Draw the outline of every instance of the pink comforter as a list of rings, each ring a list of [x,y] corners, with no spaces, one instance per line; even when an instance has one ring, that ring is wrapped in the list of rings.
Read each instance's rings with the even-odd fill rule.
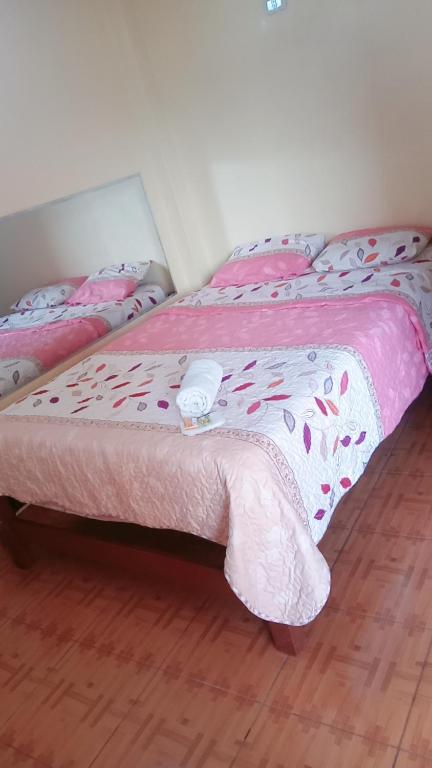
[[[184,307],[177,305],[145,323],[52,382],[0,414],[0,493],[85,515],[187,531],[226,545],[225,575],[236,594],[257,616],[289,624],[304,624],[313,619],[325,603],[330,587],[329,568],[316,546],[325,531],[338,500],[358,479],[379,441],[395,427],[407,406],[422,389],[427,373],[417,312],[404,298],[388,300],[380,294],[375,299],[369,296],[304,306]],[[192,438],[180,435],[175,396],[189,361],[204,356],[214,357],[223,365],[225,376],[214,408],[226,418],[223,428]]]
[[[24,384],[45,370],[53,367],[70,355],[88,345],[107,332],[110,328],[102,318],[86,318],[62,321],[36,328],[9,330],[0,335],[0,360],[3,364],[0,370],[0,396],[7,394],[12,387],[8,386],[10,377],[4,379],[5,386],[1,386],[2,379],[1,375],[5,373],[5,367],[10,360],[12,382],[17,386]]]
[[[135,291],[133,295],[121,301],[114,301],[86,306],[73,306],[61,305],[57,307],[19,312],[0,318],[0,398],[19,386],[23,385],[105,334],[159,304],[166,296],[160,285],[140,285]]]

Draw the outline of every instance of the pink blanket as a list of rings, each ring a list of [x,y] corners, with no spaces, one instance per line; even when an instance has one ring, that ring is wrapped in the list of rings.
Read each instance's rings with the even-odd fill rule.
[[[46,325],[40,328],[9,330],[0,335],[0,360],[2,364],[0,370],[0,397],[5,395],[13,389],[12,385],[19,386],[24,384],[44,371],[54,366],[73,353],[91,343],[106,333],[109,328],[103,320],[98,318],[87,318],[63,321],[50,325]]]
[[[112,301],[94,305],[70,307],[66,305],[51,308],[18,312],[0,318],[0,397],[4,396],[17,387],[23,385],[105,334],[152,308],[166,297],[159,285],[144,285],[138,287],[132,296],[122,301]]]
[[[406,408],[421,389],[427,374],[418,317],[411,302],[384,299],[380,293],[375,299],[359,297],[330,304],[229,307],[175,307],[155,317],[0,414],[0,493],[89,516],[137,522],[148,526],[184,530],[226,545],[225,575],[237,595],[257,616],[297,626],[313,619],[325,603],[330,587],[329,568],[316,546],[326,529],[338,500],[356,482],[381,438],[395,427]],[[225,375],[214,409],[226,419],[223,428],[192,438],[180,435],[175,396],[189,361],[204,355],[220,361]]]

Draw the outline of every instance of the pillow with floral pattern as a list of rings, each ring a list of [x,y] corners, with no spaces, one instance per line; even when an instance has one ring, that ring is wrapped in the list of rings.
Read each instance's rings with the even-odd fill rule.
[[[151,261],[126,262],[105,267],[90,275],[82,285],[67,300],[67,305],[89,305],[109,301],[120,301],[133,294],[137,286],[142,283],[151,265]]]
[[[210,283],[211,287],[220,287],[276,280],[304,274],[309,268],[312,261],[324,247],[325,243],[324,235],[319,234],[289,234],[270,236],[262,240],[253,241],[236,247],[226,263],[216,272]]]
[[[67,301],[73,294],[86,280],[86,275],[77,277],[64,279],[54,284],[31,290],[26,293],[11,306],[11,309],[16,312],[26,310],[42,309],[59,306]]]
[[[394,263],[409,261],[419,255],[428,243],[432,236],[432,229],[425,227],[394,227],[390,228],[383,228],[367,229],[341,234],[332,239],[326,247],[313,263],[313,268],[317,271],[339,271],[347,269],[369,268],[390,265]]]

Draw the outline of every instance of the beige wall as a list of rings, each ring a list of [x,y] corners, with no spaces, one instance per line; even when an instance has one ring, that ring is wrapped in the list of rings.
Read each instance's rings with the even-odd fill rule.
[[[288,0],[288,11],[267,18],[261,0],[63,0],[0,0],[0,64],[7,77],[0,80],[8,106],[0,147],[1,187],[0,212],[20,208],[140,170],[178,288],[201,283],[237,242],[269,232],[317,228],[329,233],[353,227],[391,222],[432,221],[432,46],[430,42],[432,3],[427,0]]]
[[[205,277],[237,242],[272,232],[318,229],[330,233],[365,225],[432,220],[432,1],[424,0],[288,0],[288,10],[270,17],[263,13],[263,0],[165,0],[161,3],[125,0],[130,28],[138,51],[148,50],[147,62],[142,60],[143,70],[151,61],[164,140],[173,170],[176,195],[182,200],[183,221],[193,241],[190,277]]]

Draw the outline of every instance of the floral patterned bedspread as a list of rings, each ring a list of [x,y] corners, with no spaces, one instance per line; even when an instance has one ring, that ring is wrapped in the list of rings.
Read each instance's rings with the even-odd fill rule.
[[[308,273],[290,280],[217,288],[207,286],[180,300],[179,304],[188,308],[236,306],[264,306],[279,305],[286,302],[291,305],[298,304],[305,307],[308,302],[313,303],[350,302],[354,299],[371,297],[376,298],[380,293],[388,300],[403,300],[410,304],[417,314],[419,327],[429,367],[432,368],[432,246],[429,246],[412,262],[368,269],[355,269],[337,272],[317,272],[311,269]]]
[[[154,527],[186,531],[226,545],[225,575],[235,593],[256,616],[296,626],[310,622],[324,606],[330,587],[329,568],[316,546],[326,529],[338,500],[357,481],[384,432],[392,428],[423,385],[426,370],[413,305],[399,296],[397,303],[378,289],[376,302],[360,296],[338,303],[300,304],[261,302],[261,306],[184,306],[184,302],[155,316],[0,414],[0,493],[88,516],[128,521]],[[214,410],[225,419],[222,428],[189,438],[181,434],[175,399],[184,371],[195,357],[214,357],[225,369]],[[398,384],[401,367],[409,367],[409,374]],[[279,291],[274,284],[264,290]],[[383,429],[383,411],[388,425]],[[390,398],[385,394],[394,385]]]
[[[133,295],[122,301],[111,301],[88,305],[62,305],[50,308],[21,311],[0,317],[0,332],[11,330],[40,328],[49,324],[84,318],[101,318],[107,325],[111,329],[115,328],[149,308],[158,304],[166,296],[159,285],[145,285],[137,287]]]
[[[213,448],[229,460],[231,448],[224,442],[243,441],[245,464],[235,461],[227,468],[217,459],[210,471],[202,471],[202,460],[194,464],[193,451],[200,446],[200,438],[179,436],[179,414],[174,400],[187,365],[197,354],[99,353],[60,376],[52,384],[27,396],[2,414],[2,431],[5,435],[5,422],[26,422],[28,442],[33,430],[47,424],[59,428],[58,440],[69,442],[64,428],[89,427],[98,430],[104,445],[112,441],[113,456],[118,437],[103,427],[141,435],[140,447],[135,439],[136,458],[126,471],[128,489],[124,488],[124,506],[131,518],[130,487],[134,482],[148,491],[140,479],[156,472],[148,464],[150,451],[154,456],[173,432],[184,441],[181,451],[169,451],[172,472],[162,463],[157,468],[160,498],[152,507],[161,511],[155,525],[189,531],[227,544],[225,575],[236,593],[252,611],[263,618],[301,625],[314,617],[323,606],[329,591],[329,572],[317,549],[312,558],[307,550],[322,537],[338,499],[358,479],[382,434],[379,410],[373,384],[361,358],[352,349],[307,348],[216,351],[211,355],[224,367],[224,380],[214,409],[225,418],[224,426],[207,435],[207,441],[222,441]],[[191,499],[195,495],[201,504],[200,487],[210,483],[216,490],[222,478],[226,498],[196,517]],[[183,509],[178,498],[176,504],[168,507],[161,499],[170,499],[168,489],[173,483],[178,487],[185,483],[188,476],[189,502]],[[90,489],[89,478],[79,478],[81,504]],[[93,463],[91,472],[92,498],[100,483]],[[26,483],[42,454],[26,463]],[[2,476],[0,486],[2,493],[13,490]],[[66,504],[64,497],[61,506],[76,510],[76,500]],[[45,500],[47,489],[41,489],[40,466],[36,478]],[[144,504],[139,521],[148,524]],[[261,489],[255,489],[258,478],[262,478]],[[68,459],[68,474],[75,461]],[[256,496],[256,503],[243,504]],[[44,465],[53,465],[46,455]],[[6,444],[0,444],[1,458]],[[227,517],[227,499],[231,500]],[[74,484],[79,479],[74,470]],[[115,485],[123,480],[116,476]]]

